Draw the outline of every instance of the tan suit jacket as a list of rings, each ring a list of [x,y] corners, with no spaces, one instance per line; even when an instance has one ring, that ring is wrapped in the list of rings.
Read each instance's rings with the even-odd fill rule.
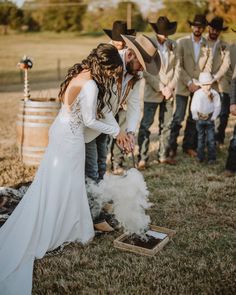
[[[179,60],[177,56],[177,45],[175,41],[168,39],[166,42],[167,49],[167,53],[168,57],[166,63],[163,62],[162,54],[158,51],[161,58],[161,66],[160,71],[158,75],[154,76],[146,72],[144,74],[145,81],[144,98],[144,102],[162,102],[164,98],[161,92],[162,89],[167,86],[172,90],[175,90],[180,71]],[[157,40],[153,38],[153,42],[157,42]]]
[[[206,39],[203,36],[201,45],[200,52],[197,62],[195,62],[194,50],[193,45],[192,39],[192,35],[185,37],[177,40],[177,44],[178,54],[180,61],[180,78],[178,79],[177,86],[176,94],[185,96],[189,96],[190,92],[188,88],[188,83],[193,79],[198,79],[200,72],[206,71],[211,73],[212,61],[212,56],[211,49],[208,47]]]
[[[230,68],[232,68],[233,76],[232,74],[232,79],[236,78],[236,42],[234,45],[233,43],[230,47],[230,56],[231,64]]]
[[[221,40],[219,40],[216,45],[214,51],[215,52],[212,52],[213,56],[212,65],[212,69],[211,73],[217,81],[211,86],[217,91],[223,93],[221,92],[229,93],[230,87],[230,82],[226,74],[229,68],[230,64],[230,55],[229,44]],[[214,43],[208,40],[208,43],[209,47],[213,49]]]
[[[228,76],[230,83],[233,78],[236,78],[236,43],[230,45],[230,64],[229,69],[227,73],[227,78]]]

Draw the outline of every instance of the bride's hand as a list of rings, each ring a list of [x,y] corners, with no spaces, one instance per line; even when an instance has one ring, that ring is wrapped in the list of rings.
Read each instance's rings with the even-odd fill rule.
[[[121,132],[117,135],[116,140],[116,141],[118,145],[122,150],[122,151],[126,152],[128,151],[129,153],[130,149],[130,141],[129,137],[126,132],[120,131]]]

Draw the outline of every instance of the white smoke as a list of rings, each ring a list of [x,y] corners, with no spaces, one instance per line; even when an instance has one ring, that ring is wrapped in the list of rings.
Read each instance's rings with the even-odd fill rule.
[[[114,213],[116,218],[121,224],[127,232],[131,234],[135,233],[139,235],[142,235],[148,227],[150,223],[150,217],[145,212],[152,204],[148,201],[148,197],[149,193],[145,182],[142,174],[137,170],[137,169],[133,168],[128,170],[124,176],[112,175],[105,175],[104,179],[98,185],[91,183],[89,185],[89,190],[93,195],[97,195],[97,199],[99,204],[101,205],[112,200],[113,201]]]

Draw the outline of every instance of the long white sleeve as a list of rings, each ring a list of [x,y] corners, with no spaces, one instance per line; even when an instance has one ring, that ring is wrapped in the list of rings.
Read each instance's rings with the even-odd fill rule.
[[[212,102],[201,88],[194,93],[192,100],[191,106],[191,110],[193,119],[197,120],[198,118],[198,112],[204,114],[208,114],[212,113],[211,120],[215,120],[218,115],[219,115],[221,107],[221,103],[219,94],[214,89],[210,89],[213,96]]]
[[[120,129],[118,124],[117,124],[115,120],[110,120],[111,124],[108,124],[100,121],[96,119],[97,100],[98,90],[97,86],[95,82],[96,81],[91,80],[91,81],[86,82],[81,91],[83,91],[80,96],[80,105],[82,117],[83,122],[86,127],[97,130],[101,133],[109,134],[115,137],[119,134]]]
[[[211,119],[214,120],[217,118],[220,113],[221,109],[221,105],[220,94],[219,96],[218,92],[215,91],[213,92],[214,96],[213,100],[214,106],[214,111]]]
[[[190,109],[192,114],[192,118],[195,120],[199,119],[198,118],[198,98],[196,97],[197,95],[196,91],[193,96]]]

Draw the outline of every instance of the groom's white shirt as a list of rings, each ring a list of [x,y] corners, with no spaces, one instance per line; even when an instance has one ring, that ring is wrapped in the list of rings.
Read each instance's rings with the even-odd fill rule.
[[[125,100],[126,102],[126,116],[125,129],[128,133],[130,131],[134,133],[140,120],[141,112],[140,86],[141,81],[142,80],[138,80],[130,90]],[[105,123],[112,126],[117,125],[117,123],[114,117],[118,112],[121,104],[123,100],[129,81],[134,77],[126,72],[125,57],[125,53],[127,49],[119,52],[123,62],[124,67],[123,74],[121,91],[121,95],[119,98],[117,90],[117,85],[112,86],[114,87],[110,101],[112,106],[112,112],[107,107],[103,110],[104,118],[99,120]],[[84,136],[86,144],[91,141],[97,137],[100,133],[97,131],[86,127],[84,131]]]

